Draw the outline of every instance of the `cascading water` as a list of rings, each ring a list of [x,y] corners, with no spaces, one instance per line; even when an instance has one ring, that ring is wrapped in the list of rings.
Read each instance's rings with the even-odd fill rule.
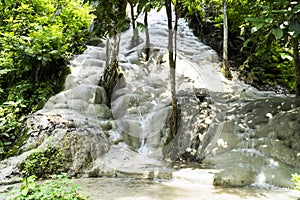
[[[139,149],[138,148],[138,152],[142,154],[147,153],[146,141],[144,140],[146,140],[146,136],[145,131],[146,131],[146,127],[147,117],[145,120],[142,114],[139,106],[137,104],[138,113],[140,117],[141,126],[140,135],[141,145]]]
[[[171,101],[169,77],[169,72],[167,52],[167,21],[165,15],[162,11],[158,13],[153,11],[149,13],[149,30],[151,38],[151,55],[148,62],[143,62],[143,51],[145,44],[145,38],[143,32],[139,35],[140,43],[133,48],[130,42],[132,35],[130,30],[121,35],[120,58],[120,64],[124,72],[127,84],[125,88],[116,88],[113,94],[112,110],[114,118],[116,119],[121,130],[128,137],[127,143],[141,153],[145,153],[145,147],[149,148],[162,146],[167,137],[168,128],[166,123],[171,112]],[[202,44],[198,40],[192,33],[187,26],[184,20],[180,19],[179,23],[178,40],[178,61],[176,73],[177,85],[177,92],[182,93],[194,94],[198,90],[205,88],[213,92],[219,92],[224,90],[224,85],[222,82],[222,77],[217,69],[218,63],[218,57],[215,52]],[[132,105],[139,106],[135,109],[139,112],[139,117],[135,117],[136,113],[132,113]],[[138,136],[140,144],[135,144]],[[214,102],[221,99],[214,98]],[[134,103],[130,101],[140,101]],[[139,128],[136,124],[140,124]],[[215,95],[212,92],[211,96]]]
[[[168,146],[164,147],[164,158],[176,160],[182,159],[201,160],[208,165],[213,164],[223,171],[215,175],[215,184],[241,186],[254,184],[260,186],[273,184],[282,186],[287,185],[291,186],[289,174],[297,172],[296,168],[287,167],[280,156],[275,162],[281,163],[276,167],[269,157],[272,153],[266,151],[267,147],[275,146],[276,140],[266,137],[258,137],[256,129],[269,121],[271,111],[256,113],[256,108],[248,109],[254,101],[271,102],[275,99],[284,97],[271,92],[261,92],[239,81],[228,81],[221,74],[219,60],[215,52],[200,42],[193,34],[184,20],[179,19],[176,79],[176,88],[181,108],[181,117],[179,133]],[[144,35],[140,33],[140,43],[133,48],[129,42],[131,38],[131,30],[121,35],[120,58],[120,63],[125,75],[127,84],[125,88],[116,88],[114,92],[115,97],[112,106],[113,114],[118,123],[120,129],[126,137],[125,142],[138,152],[145,153],[148,158],[152,151],[161,152],[161,147],[165,145],[168,135],[169,127],[165,122],[169,122],[171,100],[170,91],[167,43],[168,33],[166,15],[162,12],[149,12],[149,30],[151,38],[151,47],[152,53],[149,62],[143,62]],[[138,112],[139,117],[135,117],[136,113],[131,113],[130,95],[139,95]],[[206,95],[210,104],[206,107],[207,102],[202,102],[198,96],[199,92],[208,91]],[[300,160],[294,152],[289,159]],[[201,133],[199,125],[207,128],[205,133]],[[234,160],[232,166],[228,165],[228,160]],[[153,102],[154,100],[159,109],[154,109]],[[277,178],[271,178],[285,176],[287,179]],[[204,109],[211,110],[208,115]],[[268,168],[273,173],[267,173]],[[147,146],[147,151],[142,150]]]
[[[144,119],[143,113],[142,115],[141,109],[137,103],[137,107],[138,113],[140,117],[139,119],[140,123],[140,149],[139,147],[138,151],[140,154],[144,154],[148,153],[147,144],[146,146],[147,132],[147,128],[149,127],[149,123],[151,120],[151,114],[148,114]]]

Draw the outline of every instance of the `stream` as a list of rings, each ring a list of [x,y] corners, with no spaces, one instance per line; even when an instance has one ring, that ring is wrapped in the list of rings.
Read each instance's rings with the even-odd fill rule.
[[[32,152],[50,145],[62,148],[68,157],[69,175],[76,177],[75,183],[81,186],[81,191],[90,195],[90,199],[115,199],[119,200],[132,199],[204,199],[296,199],[300,197],[300,193],[292,189],[291,173],[299,173],[300,157],[298,142],[300,100],[293,97],[287,97],[267,91],[259,91],[244,83],[237,80],[230,81],[225,79],[220,71],[220,60],[214,51],[200,42],[193,34],[184,20],[179,19],[177,64],[176,73],[176,88],[181,111],[181,115],[178,135],[168,142],[171,101],[167,47],[168,35],[166,16],[163,9],[159,12],[153,11],[149,12],[149,28],[151,44],[151,55],[149,61],[143,61],[143,50],[145,46],[145,36],[143,32],[139,32],[139,43],[134,47],[131,42],[132,29],[121,34],[120,53],[119,57],[124,79],[113,91],[111,109],[106,105],[107,97],[102,87],[97,85],[103,72],[106,59],[105,46],[94,47],[89,45],[85,53],[74,58],[71,63],[71,73],[67,78],[64,91],[50,98],[43,109],[29,117],[25,124],[28,128],[27,133],[31,136],[21,148],[18,155],[0,162],[0,200],[2,194],[7,192],[7,188],[19,178],[14,176],[18,170],[18,166]]]

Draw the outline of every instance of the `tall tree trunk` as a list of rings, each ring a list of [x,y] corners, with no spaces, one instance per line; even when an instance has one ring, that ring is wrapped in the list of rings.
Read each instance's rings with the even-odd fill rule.
[[[168,20],[168,32],[169,30],[168,39],[168,46],[169,56],[170,76],[171,89],[172,103],[172,109],[171,128],[171,132],[174,138],[177,133],[177,103],[176,90],[175,73],[176,65],[173,56],[173,36],[172,17],[172,13],[171,0],[165,0],[165,4]]]
[[[178,0],[176,0],[175,3],[175,23],[174,27],[175,35],[175,47],[174,51],[175,53],[174,64],[176,70],[177,53],[177,33],[178,27],[179,11],[178,4]]]
[[[103,87],[106,91],[109,102],[108,101],[108,106],[110,106],[112,95],[114,90],[117,85],[121,83],[120,80],[123,76],[123,73],[120,67],[118,62],[119,60],[119,50],[120,38],[120,34],[115,34],[112,38],[108,38],[107,40],[106,49],[106,56],[107,56],[105,69],[103,74],[99,82],[99,85]]]
[[[132,45],[135,46],[137,45],[138,41],[138,30],[136,26],[136,23],[134,11],[135,4],[132,3],[130,4],[131,12],[132,26],[133,30]]]
[[[134,9],[135,5],[134,4],[130,4],[131,12],[132,26],[133,30],[137,29],[136,28],[135,19],[134,13]]]
[[[224,14],[223,23],[223,54],[222,67],[222,71],[225,77],[230,79],[232,78],[229,67],[230,68],[228,60],[228,28],[227,11],[227,5],[226,0],[223,0],[223,16]]]
[[[145,10],[144,19],[145,32],[146,36],[146,40],[145,55],[146,55],[145,60],[148,61],[150,57],[150,36],[148,26],[148,14],[147,10]]]
[[[300,41],[298,40],[296,40],[293,45],[294,62],[295,71],[296,79],[296,96],[300,96],[300,64],[299,51],[299,47]]]

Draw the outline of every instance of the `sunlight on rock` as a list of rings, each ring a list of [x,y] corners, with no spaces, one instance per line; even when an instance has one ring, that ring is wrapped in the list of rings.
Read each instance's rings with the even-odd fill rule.
[[[255,185],[262,186],[266,183],[266,177],[264,173],[262,172],[260,172],[257,176],[256,180]]]
[[[227,142],[228,141],[224,141],[223,138],[220,138],[220,140],[219,138],[217,142],[218,146],[224,147],[222,148],[227,148],[228,147]]]
[[[273,166],[278,167],[279,166],[279,162],[278,162],[271,158],[269,161],[270,161],[270,165]]]
[[[266,116],[267,117],[270,119],[273,117],[271,113],[267,113]]]

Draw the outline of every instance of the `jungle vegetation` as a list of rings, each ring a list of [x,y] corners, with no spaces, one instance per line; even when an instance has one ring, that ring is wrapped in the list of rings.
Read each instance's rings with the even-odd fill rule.
[[[15,151],[25,138],[20,137],[20,125],[23,117],[40,109],[48,98],[61,90],[66,76],[69,72],[67,65],[72,56],[81,53],[84,49],[84,43],[88,33],[88,29],[93,19],[93,15],[90,13],[92,9],[88,4],[84,4],[79,0],[61,0],[57,1],[45,0],[2,0],[0,4],[0,111],[0,160],[14,153],[9,151]]]

